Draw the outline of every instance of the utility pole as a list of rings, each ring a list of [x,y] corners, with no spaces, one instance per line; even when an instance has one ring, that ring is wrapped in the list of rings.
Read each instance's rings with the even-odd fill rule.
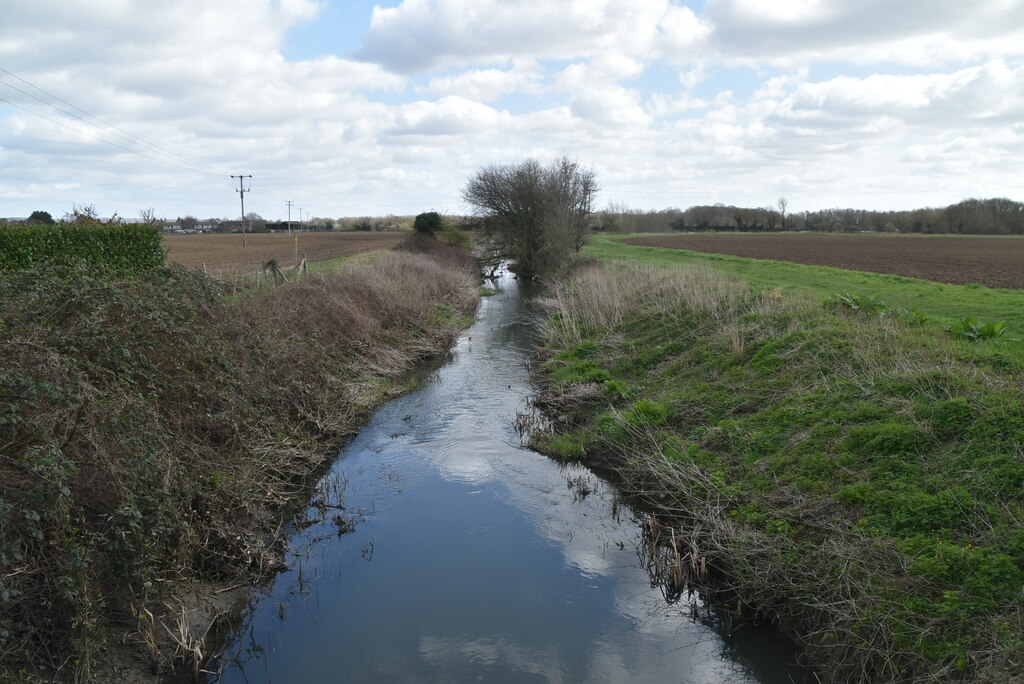
[[[285,202],[288,208],[288,233],[290,236],[291,232],[291,209],[293,201],[289,200]]]
[[[250,189],[245,189],[243,185],[243,178],[252,178],[252,175],[231,175],[232,178],[239,178],[239,189],[236,191],[240,193],[242,220],[242,227],[243,247],[247,247],[246,234],[246,221],[244,209],[244,193],[252,190]]]
[[[300,219],[299,221],[300,225],[298,230],[301,232],[303,229],[303,220],[302,216],[303,212],[303,208],[299,208]]]

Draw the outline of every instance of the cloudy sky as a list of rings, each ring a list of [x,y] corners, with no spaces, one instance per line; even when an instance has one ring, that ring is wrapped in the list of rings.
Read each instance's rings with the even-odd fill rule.
[[[715,202],[762,207],[785,195],[791,211],[836,206],[907,208],[948,204],[970,196],[1024,198],[1024,0],[338,0],[4,0],[0,30],[0,216],[24,216],[39,208],[58,217],[78,203],[131,218],[150,206],[161,216],[235,217],[239,198],[229,174],[253,174],[245,208],[269,218],[284,217],[286,199],[318,217],[467,211],[458,196],[468,177],[482,165],[567,155],[594,169],[602,188],[598,203],[657,209]]]

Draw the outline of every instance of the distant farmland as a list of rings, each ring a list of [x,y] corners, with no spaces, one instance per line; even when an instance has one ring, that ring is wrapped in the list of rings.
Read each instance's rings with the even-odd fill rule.
[[[163,243],[168,252],[167,259],[191,267],[206,267],[213,274],[250,271],[275,258],[282,267],[291,265],[295,262],[296,242],[294,237],[285,233],[257,233],[247,235],[247,246],[243,248],[241,234],[174,235],[164,236]],[[390,249],[396,246],[407,234],[398,232],[298,232],[298,257],[305,253],[310,261],[322,261],[359,253]]]
[[[1024,238],[1008,237],[956,237],[857,235],[784,234],[689,235],[681,235],[626,238],[622,241],[636,246],[659,247],[787,262],[903,276],[952,284],[981,284],[992,288],[1024,289]]]

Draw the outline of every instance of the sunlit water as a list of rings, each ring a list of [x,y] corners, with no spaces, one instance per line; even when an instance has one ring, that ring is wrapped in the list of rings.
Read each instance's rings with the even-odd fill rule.
[[[632,511],[616,504],[614,490],[584,468],[560,465],[522,446],[512,423],[532,391],[525,364],[532,351],[529,300],[512,280],[504,280],[502,293],[482,300],[475,325],[462,335],[446,363],[430,375],[422,389],[387,404],[342,452],[315,498],[327,504],[308,511],[309,527],[298,524],[292,536],[288,566],[247,611],[222,660],[221,682],[779,682],[804,681],[806,674],[792,665],[793,648],[770,632],[747,626],[724,639],[714,613],[701,608],[693,618],[696,596],[671,605],[651,583],[637,552],[641,530]]]

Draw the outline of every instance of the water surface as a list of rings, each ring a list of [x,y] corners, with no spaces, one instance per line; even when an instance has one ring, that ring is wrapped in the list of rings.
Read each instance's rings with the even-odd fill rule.
[[[617,503],[613,489],[582,467],[561,465],[521,446],[513,422],[532,392],[525,364],[532,352],[529,293],[507,278],[500,294],[483,300],[474,325],[462,335],[446,362],[430,374],[422,389],[386,404],[345,448],[322,483],[304,522],[295,525],[288,566],[250,607],[224,656],[221,682],[768,682],[805,681],[789,644],[769,631],[747,626],[724,639],[717,614],[702,607],[697,596],[670,605],[650,581],[637,552],[641,532],[635,513]]]

